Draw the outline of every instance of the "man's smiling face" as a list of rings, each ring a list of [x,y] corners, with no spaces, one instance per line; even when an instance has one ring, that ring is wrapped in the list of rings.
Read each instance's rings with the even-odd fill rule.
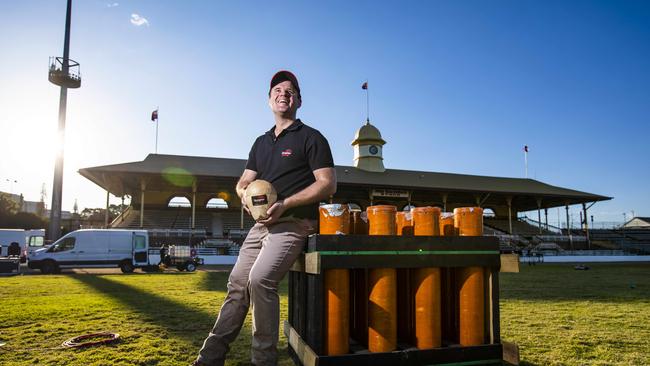
[[[289,117],[295,118],[297,110],[301,105],[301,100],[296,89],[290,81],[286,80],[274,86],[271,90],[269,98],[269,105],[274,114]]]

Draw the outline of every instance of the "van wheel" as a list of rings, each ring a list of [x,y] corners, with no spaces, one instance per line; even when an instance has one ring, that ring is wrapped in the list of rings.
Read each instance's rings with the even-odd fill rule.
[[[196,265],[194,263],[190,262],[188,262],[185,267],[188,272],[194,272],[196,269]]]
[[[54,261],[50,260],[47,260],[42,263],[40,271],[44,274],[51,274],[58,273],[59,271],[58,265]]]
[[[119,263],[121,264],[119,266],[122,272],[125,273],[133,273],[134,269],[134,267],[130,261],[126,260],[123,261]]]

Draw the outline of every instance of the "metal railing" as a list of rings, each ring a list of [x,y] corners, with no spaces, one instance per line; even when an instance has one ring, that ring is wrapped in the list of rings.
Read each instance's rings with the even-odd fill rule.
[[[562,231],[562,229],[557,227],[550,224],[546,225],[547,224],[543,222],[541,223],[540,222],[536,220],[524,215],[524,216],[518,218],[518,220],[528,223],[530,225],[537,227],[541,224],[542,229],[543,230],[554,232],[560,234]]]
[[[535,237],[542,241],[554,242],[555,241],[569,241],[573,240],[575,242],[582,242],[587,241],[587,240],[586,236],[582,235],[578,235],[572,234],[571,236],[567,235],[536,235]]]
[[[123,224],[125,220],[125,216],[126,218],[130,213],[132,210],[132,206],[128,206],[109,223],[109,228],[115,228],[117,224]]]
[[[206,229],[147,229],[150,235],[155,236],[177,237],[198,236],[206,236]]]
[[[74,60],[68,59],[68,71],[67,75],[63,75],[63,57],[57,57],[53,56],[49,58],[49,72],[53,74],[59,74],[68,78],[75,80],[81,80],[80,64]]]

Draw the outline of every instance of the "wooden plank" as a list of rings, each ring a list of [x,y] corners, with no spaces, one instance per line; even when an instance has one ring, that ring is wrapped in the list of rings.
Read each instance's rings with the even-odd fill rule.
[[[318,357],[314,351],[307,345],[297,332],[293,329],[289,323],[285,321],[284,325],[285,335],[288,340],[289,345],[300,361],[304,366],[316,366]]]
[[[295,302],[297,298],[295,291],[295,284],[296,286],[295,276],[301,275],[300,273],[288,272],[288,300],[289,304],[288,313],[288,322],[292,325],[296,323],[294,318],[296,306]]]
[[[305,254],[303,253],[295,260],[290,269],[290,271],[303,272],[305,271]]]
[[[414,251],[443,250],[480,250],[499,251],[499,242],[497,237],[486,236],[478,237],[459,236],[455,237],[427,236],[404,236],[366,235],[314,235],[308,238],[307,252],[324,251],[354,251],[358,250],[373,251],[381,251],[389,248],[393,251],[406,251],[410,250]]]
[[[500,294],[499,279],[499,273],[496,269],[492,269],[490,277],[490,301],[493,305],[491,313],[491,319],[492,329],[491,333],[492,343],[501,343],[500,332],[500,313],[499,298]]]
[[[354,366],[361,365],[384,366],[413,366],[436,365],[445,365],[449,366],[456,365],[479,365],[483,366],[490,365],[502,365],[502,360],[503,350],[501,344],[495,345],[485,345],[466,347],[447,347],[441,348],[420,350],[412,348],[392,352],[382,353],[360,353],[337,356],[318,356],[318,366]]]
[[[303,334],[306,324],[305,314],[306,310],[306,287],[305,274],[302,272],[289,272],[289,316],[289,323],[299,334]]]
[[[320,274],[320,256],[319,252],[314,252],[310,253],[302,253],[295,261],[289,271],[300,272],[304,272],[314,274]]]
[[[313,252],[315,253],[305,253],[305,270],[307,273],[316,274],[320,274],[321,267],[320,264],[321,263],[320,259],[321,255],[317,252]]]
[[[324,291],[323,287],[324,277],[320,275],[306,274],[307,289],[306,296],[307,301],[306,310],[306,322],[304,332],[305,341],[316,354],[322,354],[323,350],[323,342],[324,334],[323,330],[324,318]]]
[[[500,263],[499,255],[477,255],[473,254],[459,255],[324,255],[320,251],[319,266],[320,271],[327,269],[340,268],[350,269],[355,268],[416,268],[439,267],[443,268],[454,267],[468,267],[472,266],[489,267],[498,267]]]
[[[504,361],[512,365],[516,366],[520,365],[520,361],[519,346],[514,343],[504,341],[502,344],[503,346],[503,355],[502,357]]]
[[[500,254],[500,261],[501,265],[500,267],[500,271],[506,273],[519,273],[519,254]]]
[[[289,291],[289,315],[288,317],[290,325],[300,334],[302,334],[306,325],[305,317],[306,307],[306,291],[305,274],[301,272],[289,272],[289,285],[288,283]]]
[[[492,297],[494,291],[493,286],[493,274],[492,270],[488,268],[484,268],[484,290],[485,325],[485,332],[486,338],[488,343],[492,344],[496,343],[494,337],[494,311],[495,305],[493,301],[493,295]]]
[[[288,346],[287,349],[289,356],[293,362],[294,365],[297,365],[302,366],[302,363],[298,357],[296,353],[291,346]]]

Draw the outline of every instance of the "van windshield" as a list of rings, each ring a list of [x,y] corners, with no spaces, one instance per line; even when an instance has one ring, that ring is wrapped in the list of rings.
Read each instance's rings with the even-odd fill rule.
[[[32,236],[31,238],[30,236],[29,245],[31,247],[42,247],[44,244],[44,237],[42,236]]]
[[[62,239],[53,245],[48,251],[49,252],[58,252],[70,250],[74,248],[75,242],[76,241],[74,237],[68,237]]]

